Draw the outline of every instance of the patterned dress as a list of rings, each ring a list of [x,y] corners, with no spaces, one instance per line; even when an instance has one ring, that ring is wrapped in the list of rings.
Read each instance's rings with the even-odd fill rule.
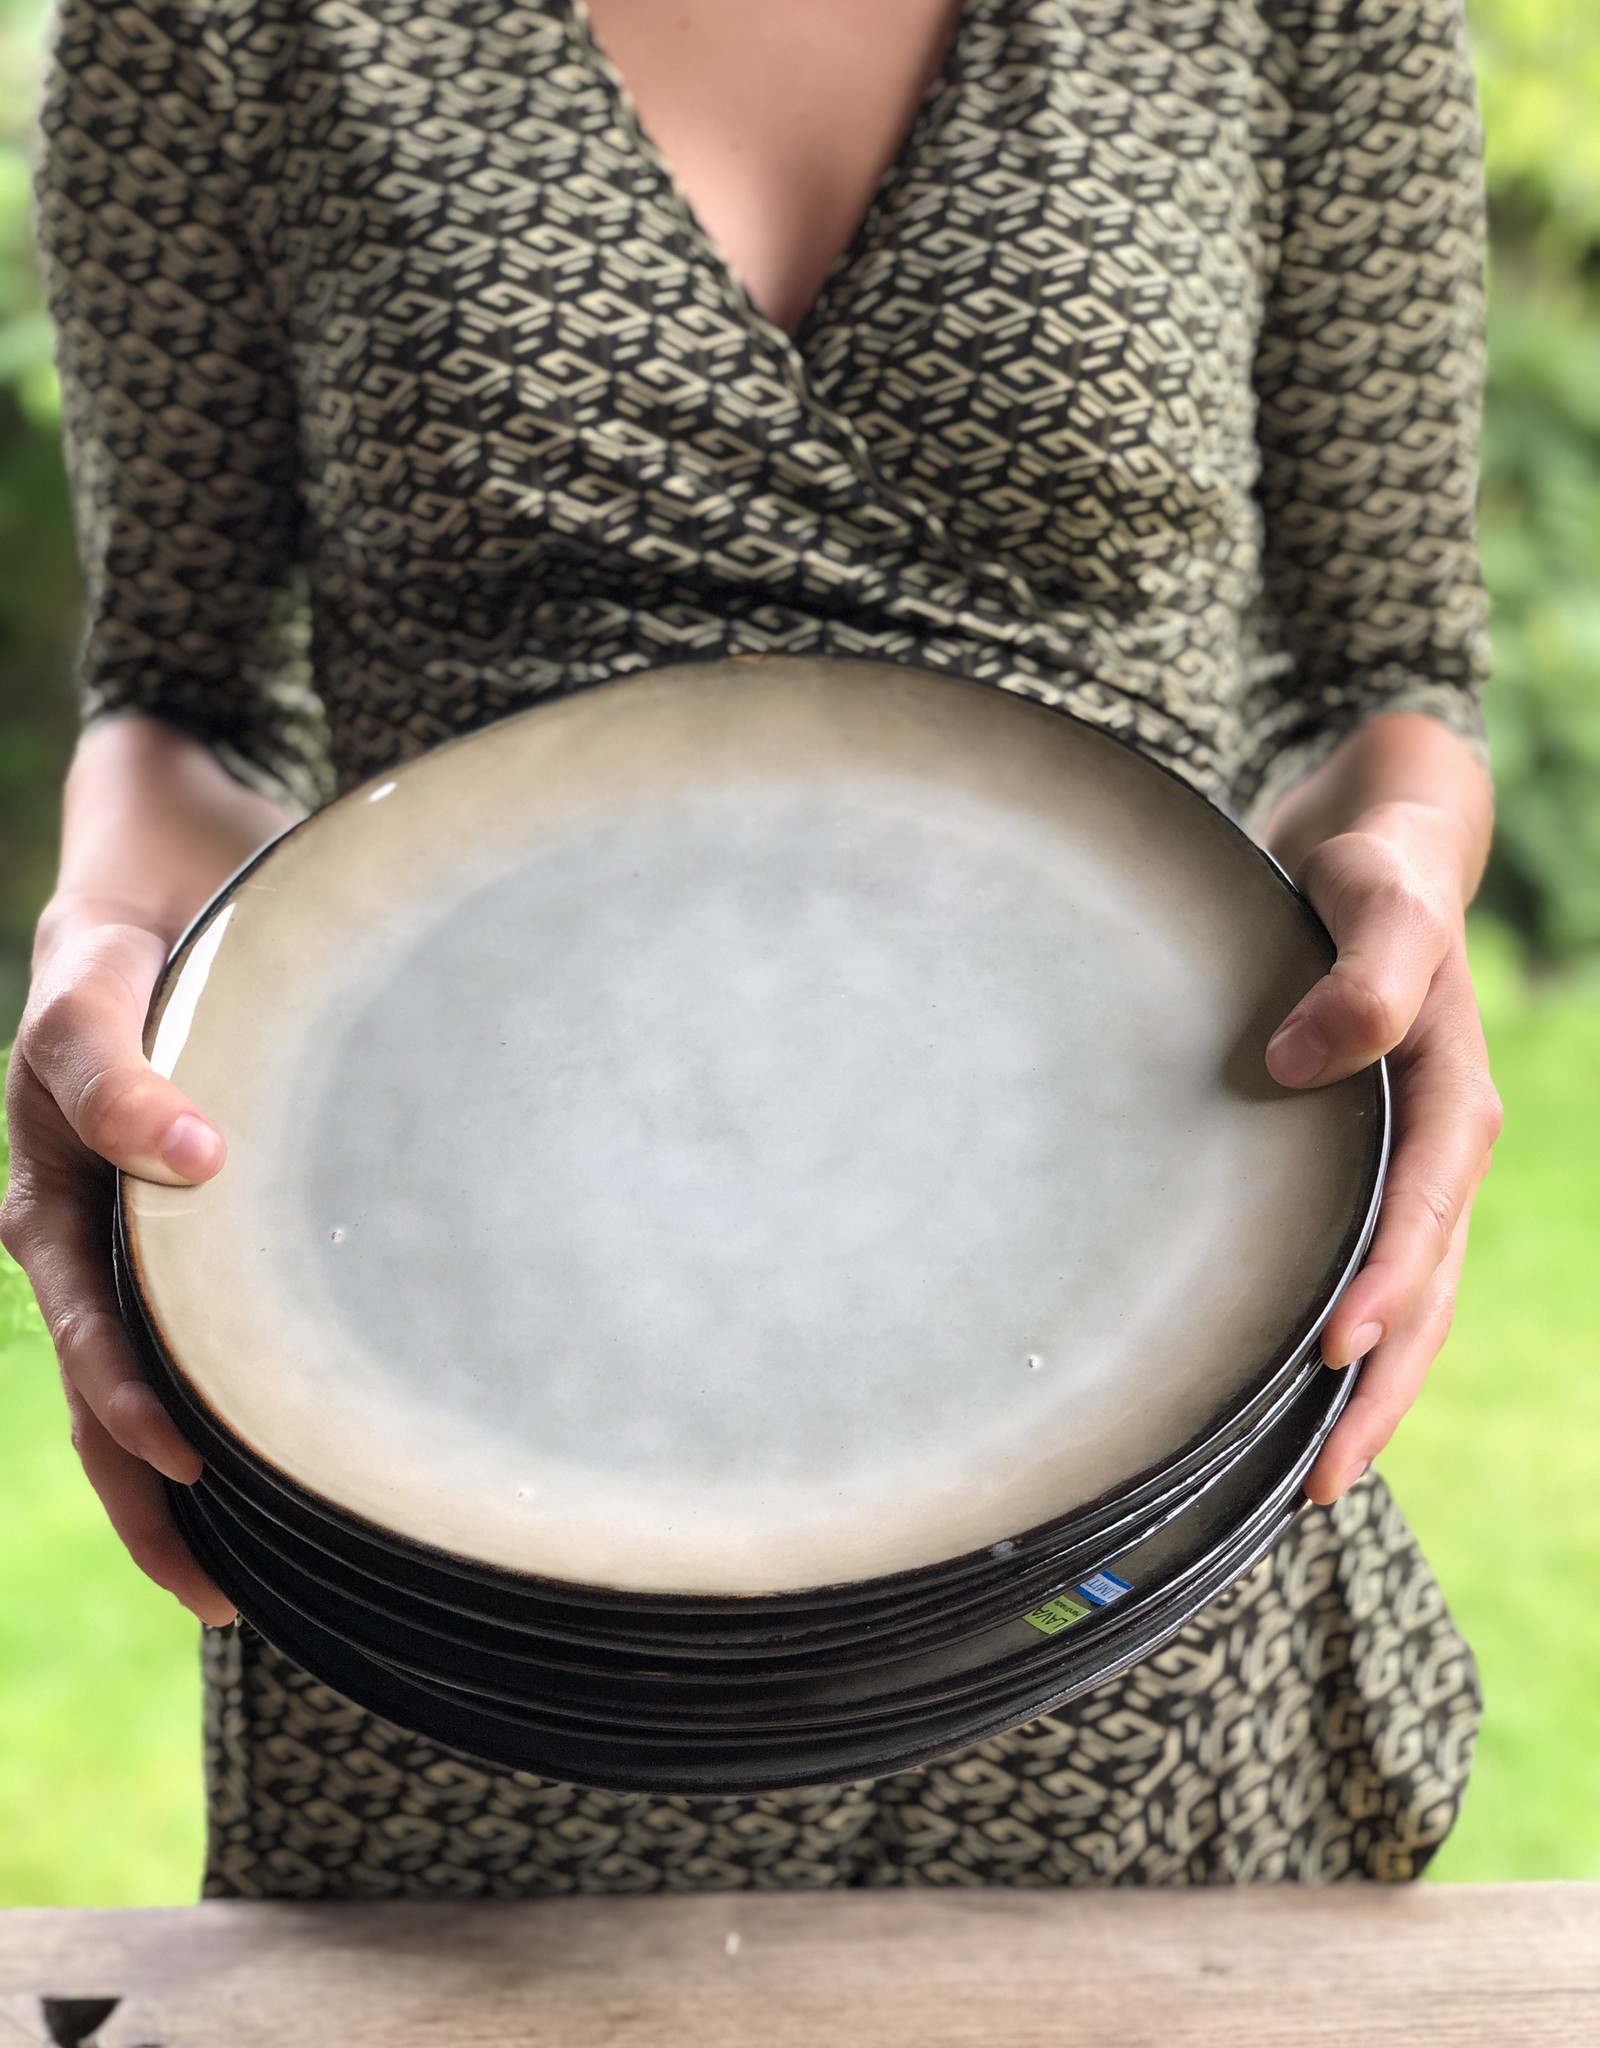
[[[199,736],[243,779],[306,804],[543,695],[681,659],[768,652],[910,660],[1037,697],[1119,731],[1248,819],[1374,712],[1425,711],[1479,746],[1486,628],[1472,532],[1482,333],[1479,138],[1459,0],[965,0],[949,52],[855,234],[793,336],[764,318],[694,216],[574,0],[61,0],[43,121],[38,224],[59,350],[89,602],[82,679],[86,716],[143,711]],[[937,1766],[870,1784],[735,1801],[610,1796],[484,1768],[358,1711],[243,1627],[206,1636],[212,1895],[320,1897],[772,1886],[1197,1882],[1414,1876],[1455,1818],[1478,1720],[1477,1676],[1423,1557],[1373,1474],[1333,1510],[1307,1509],[1269,1559],[1157,1656],[1069,1709]]]

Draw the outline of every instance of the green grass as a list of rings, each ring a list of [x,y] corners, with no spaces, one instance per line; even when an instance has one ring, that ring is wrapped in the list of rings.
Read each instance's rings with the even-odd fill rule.
[[[48,1342],[31,1328],[0,1348],[0,1813],[0,1904],[133,1904],[185,1902],[196,1894],[202,1837],[199,1754],[198,1624],[133,1570],[104,1521],[67,1442],[65,1411]]]
[[[1475,971],[1507,1123],[1477,1206],[1455,1330],[1418,1404],[1382,1461],[1383,1471],[1422,1538],[1456,1616],[1478,1654],[1487,1699],[1483,1733],[1463,1817],[1435,1864],[1435,1875],[1452,1880],[1600,1878],[1600,1260],[1600,982],[1528,987],[1503,940],[1488,928],[1475,934]]]
[[[1481,1663],[1488,1700],[1484,1734],[1462,1822],[1434,1866],[1448,1880],[1600,1877],[1600,1320],[1594,1260],[1600,1224],[1600,982],[1528,986],[1501,937],[1487,927],[1476,935],[1479,982],[1508,1123],[1480,1204],[1455,1336],[1383,1468],[1420,1534]],[[26,1311],[15,1270],[0,1270],[0,1821],[0,1903],[162,1903],[194,1896],[201,1843],[195,1626],[127,1565],[74,1466],[48,1349]]]

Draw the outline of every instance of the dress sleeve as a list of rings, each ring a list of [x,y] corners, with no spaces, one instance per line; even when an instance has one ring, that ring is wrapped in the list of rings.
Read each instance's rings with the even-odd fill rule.
[[[1279,259],[1267,293],[1256,373],[1265,606],[1270,648],[1244,698],[1247,758],[1238,805],[1258,819],[1277,796],[1371,714],[1418,711],[1440,719],[1487,759],[1480,702],[1488,667],[1486,608],[1476,544],[1477,455],[1484,368],[1484,208],[1480,137],[1462,0],[1285,0],[1298,39],[1287,129]]]
[[[84,576],[86,617],[78,677],[85,720],[133,710],[163,719],[207,743],[241,779],[304,806],[327,794],[326,740],[308,669],[303,599],[300,592],[294,413],[282,335],[246,214],[246,179],[231,154],[240,140],[225,118],[227,68],[206,41],[223,9],[201,0],[59,0],[46,74],[36,190],[36,224],[45,289],[56,327],[66,448]]]

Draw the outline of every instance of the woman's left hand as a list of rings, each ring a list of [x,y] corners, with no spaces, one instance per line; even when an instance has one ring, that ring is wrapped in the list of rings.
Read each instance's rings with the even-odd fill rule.
[[[1331,1367],[1366,1358],[1354,1392],[1306,1482],[1311,1500],[1330,1504],[1361,1476],[1416,1398],[1450,1327],[1473,1201],[1502,1122],[1466,957],[1459,821],[1425,803],[1393,802],[1377,806],[1311,849],[1295,877],[1329,928],[1338,951],[1334,967],[1292,1010],[1267,1047],[1268,1069],[1281,1084],[1302,1088],[1336,1081],[1389,1054],[1396,1109],[1396,1138],[1377,1227],[1366,1263],[1341,1298],[1323,1333],[1323,1355]]]

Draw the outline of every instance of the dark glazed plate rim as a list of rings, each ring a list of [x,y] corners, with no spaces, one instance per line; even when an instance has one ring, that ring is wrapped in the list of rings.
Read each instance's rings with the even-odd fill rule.
[[[757,1661],[773,1657],[830,1656],[888,1630],[910,1629],[932,1612],[952,1622],[957,1615],[999,1608],[1013,1610],[1022,1591],[1033,1605],[1103,1564],[1189,1504],[1195,1481],[1171,1486],[1147,1505],[1087,1531],[1073,1531],[1058,1551],[981,1558],[983,1573],[895,1588],[889,1597],[847,1599],[832,1609],[817,1604],[801,1617],[788,1608],[697,1605],[687,1614],[678,1602],[664,1613],[644,1603],[634,1610],[612,1601],[589,1611],[577,1603],[557,1601],[552,1614],[529,1615],[546,1588],[521,1581],[508,1588],[493,1571],[430,1570],[433,1560],[416,1557],[409,1545],[372,1542],[366,1529],[326,1512],[314,1498],[296,1497],[272,1471],[258,1472],[214,1427],[204,1410],[190,1411],[181,1381],[167,1385],[167,1364],[152,1345],[142,1353],[146,1367],[181,1426],[211,1460],[210,1481],[246,1502],[250,1510],[284,1530],[295,1542],[342,1569],[470,1619],[488,1619],[507,1629],[601,1650],[622,1648],[693,1659],[707,1652]],[[1306,1386],[1330,1370],[1312,1356],[1282,1374],[1226,1447],[1197,1475],[1203,1486],[1220,1478]],[[400,1576],[388,1579],[340,1542],[344,1536],[400,1566]],[[488,1615],[472,1594],[492,1596],[497,1608]],[[616,1616],[620,1632],[608,1633],[602,1617]]]
[[[1149,1579],[1134,1565],[1135,1591],[1126,1602],[1102,1610],[1057,1642],[1029,1633],[1018,1606],[935,1651],[897,1655],[887,1665],[898,1681],[884,1690],[885,1664],[862,1668],[859,1691],[817,1700],[783,1682],[736,1687],[737,1699],[717,1699],[720,1678],[707,1678],[699,1689],[710,1696],[681,1706],[650,1697],[660,1680],[644,1659],[634,1673],[611,1673],[611,1691],[559,1684],[539,1697],[537,1658],[516,1660],[526,1675],[512,1691],[512,1680],[444,1670],[406,1644],[357,1639],[349,1629],[344,1602],[307,1604],[297,1589],[259,1579],[260,1553],[245,1556],[216,1517],[216,1502],[191,1491],[183,1503],[184,1519],[223,1584],[242,1597],[241,1607],[270,1636],[278,1612],[338,1636],[353,1657],[377,1664],[438,1695],[537,1720],[548,1715],[607,1744],[651,1738],[699,1747],[731,1740],[761,1745],[787,1737],[885,1723],[991,1696],[997,1689],[1096,1655],[1098,1644],[1171,1602],[1262,1515],[1290,1503],[1350,1391],[1343,1374],[1320,1390],[1310,1381],[1240,1463],[1254,1469],[1241,1494],[1236,1475],[1193,1503],[1199,1524]],[[990,1653],[970,1663],[948,1664],[951,1651],[988,1637]],[[842,1675],[827,1665],[803,1680]],[[294,1559],[279,1557],[292,1579]]]
[[[544,1577],[435,1548],[368,1520],[304,1488],[231,1433],[175,1359],[145,1287],[126,1199],[126,1176],[118,1172],[114,1208],[114,1246],[124,1319],[165,1371],[164,1400],[181,1388],[183,1408],[194,1422],[204,1416],[214,1440],[230,1443],[279,1489],[325,1519],[359,1531],[366,1541],[439,1570],[576,1606],[660,1613],[773,1612],[847,1599],[864,1585],[888,1590],[984,1569],[994,1545],[877,1578],[748,1595],[653,1594]],[[1309,1356],[1335,1306],[1365,1256],[1380,1210],[1392,1135],[1392,1099],[1386,1061],[1370,1067],[1377,1113],[1368,1146],[1366,1206],[1349,1228],[1314,1299],[1320,1303],[1301,1333],[1279,1348],[1221,1419],[1204,1427],[1166,1459],[1133,1475],[1124,1484],[1009,1538],[1011,1549],[1049,1547],[1067,1527],[1143,1500],[1216,1440],[1282,1373]],[[1330,966],[1336,953],[1326,927],[1281,863],[1249,834],[1237,817],[1124,736],[1070,711],[992,684],[906,661],[878,660],[835,664],[922,677],[944,687],[981,691],[1008,715],[1065,720],[1090,740],[1111,745],[1182,793],[1179,798],[1226,825],[1288,895]],[[326,811],[362,799],[368,785],[362,783],[275,837],[223,885],[179,939],[153,994],[146,1026],[147,1052],[169,990],[195,943],[237,892],[284,841],[311,828]],[[569,698],[597,690],[618,692],[663,678],[674,666],[706,668],[717,664],[685,661],[555,694],[470,733],[453,736],[431,752],[480,742],[502,725],[540,717]],[[770,670],[791,666],[791,657],[752,658],[749,666]],[[382,772],[390,780],[409,763]]]
[[[926,1765],[1054,1711],[1151,1655],[1263,1557],[1293,1520],[1298,1507],[1287,1504],[1267,1512],[1241,1532],[1238,1542],[1185,1597],[1116,1644],[1106,1643],[1103,1661],[1045,1692],[1016,1693],[955,1725],[931,1715],[906,1723],[894,1744],[879,1729],[876,1743],[860,1740],[852,1746],[790,1744],[787,1762],[760,1759],[728,1742],[718,1746],[728,1768],[689,1770],[680,1756],[674,1769],[670,1744],[639,1745],[631,1760],[583,1744],[505,1747],[483,1740],[485,1729],[515,1729],[516,1723],[469,1708],[457,1711],[453,1727],[443,1727],[438,1710],[447,1703],[364,1659],[353,1671],[343,1643],[312,1626],[320,1641],[309,1650],[276,1631],[267,1638],[302,1665],[318,1664],[327,1683],[355,1704],[464,1757],[495,1769],[515,1769],[594,1789],[665,1796],[751,1797],[793,1787],[858,1781]]]

